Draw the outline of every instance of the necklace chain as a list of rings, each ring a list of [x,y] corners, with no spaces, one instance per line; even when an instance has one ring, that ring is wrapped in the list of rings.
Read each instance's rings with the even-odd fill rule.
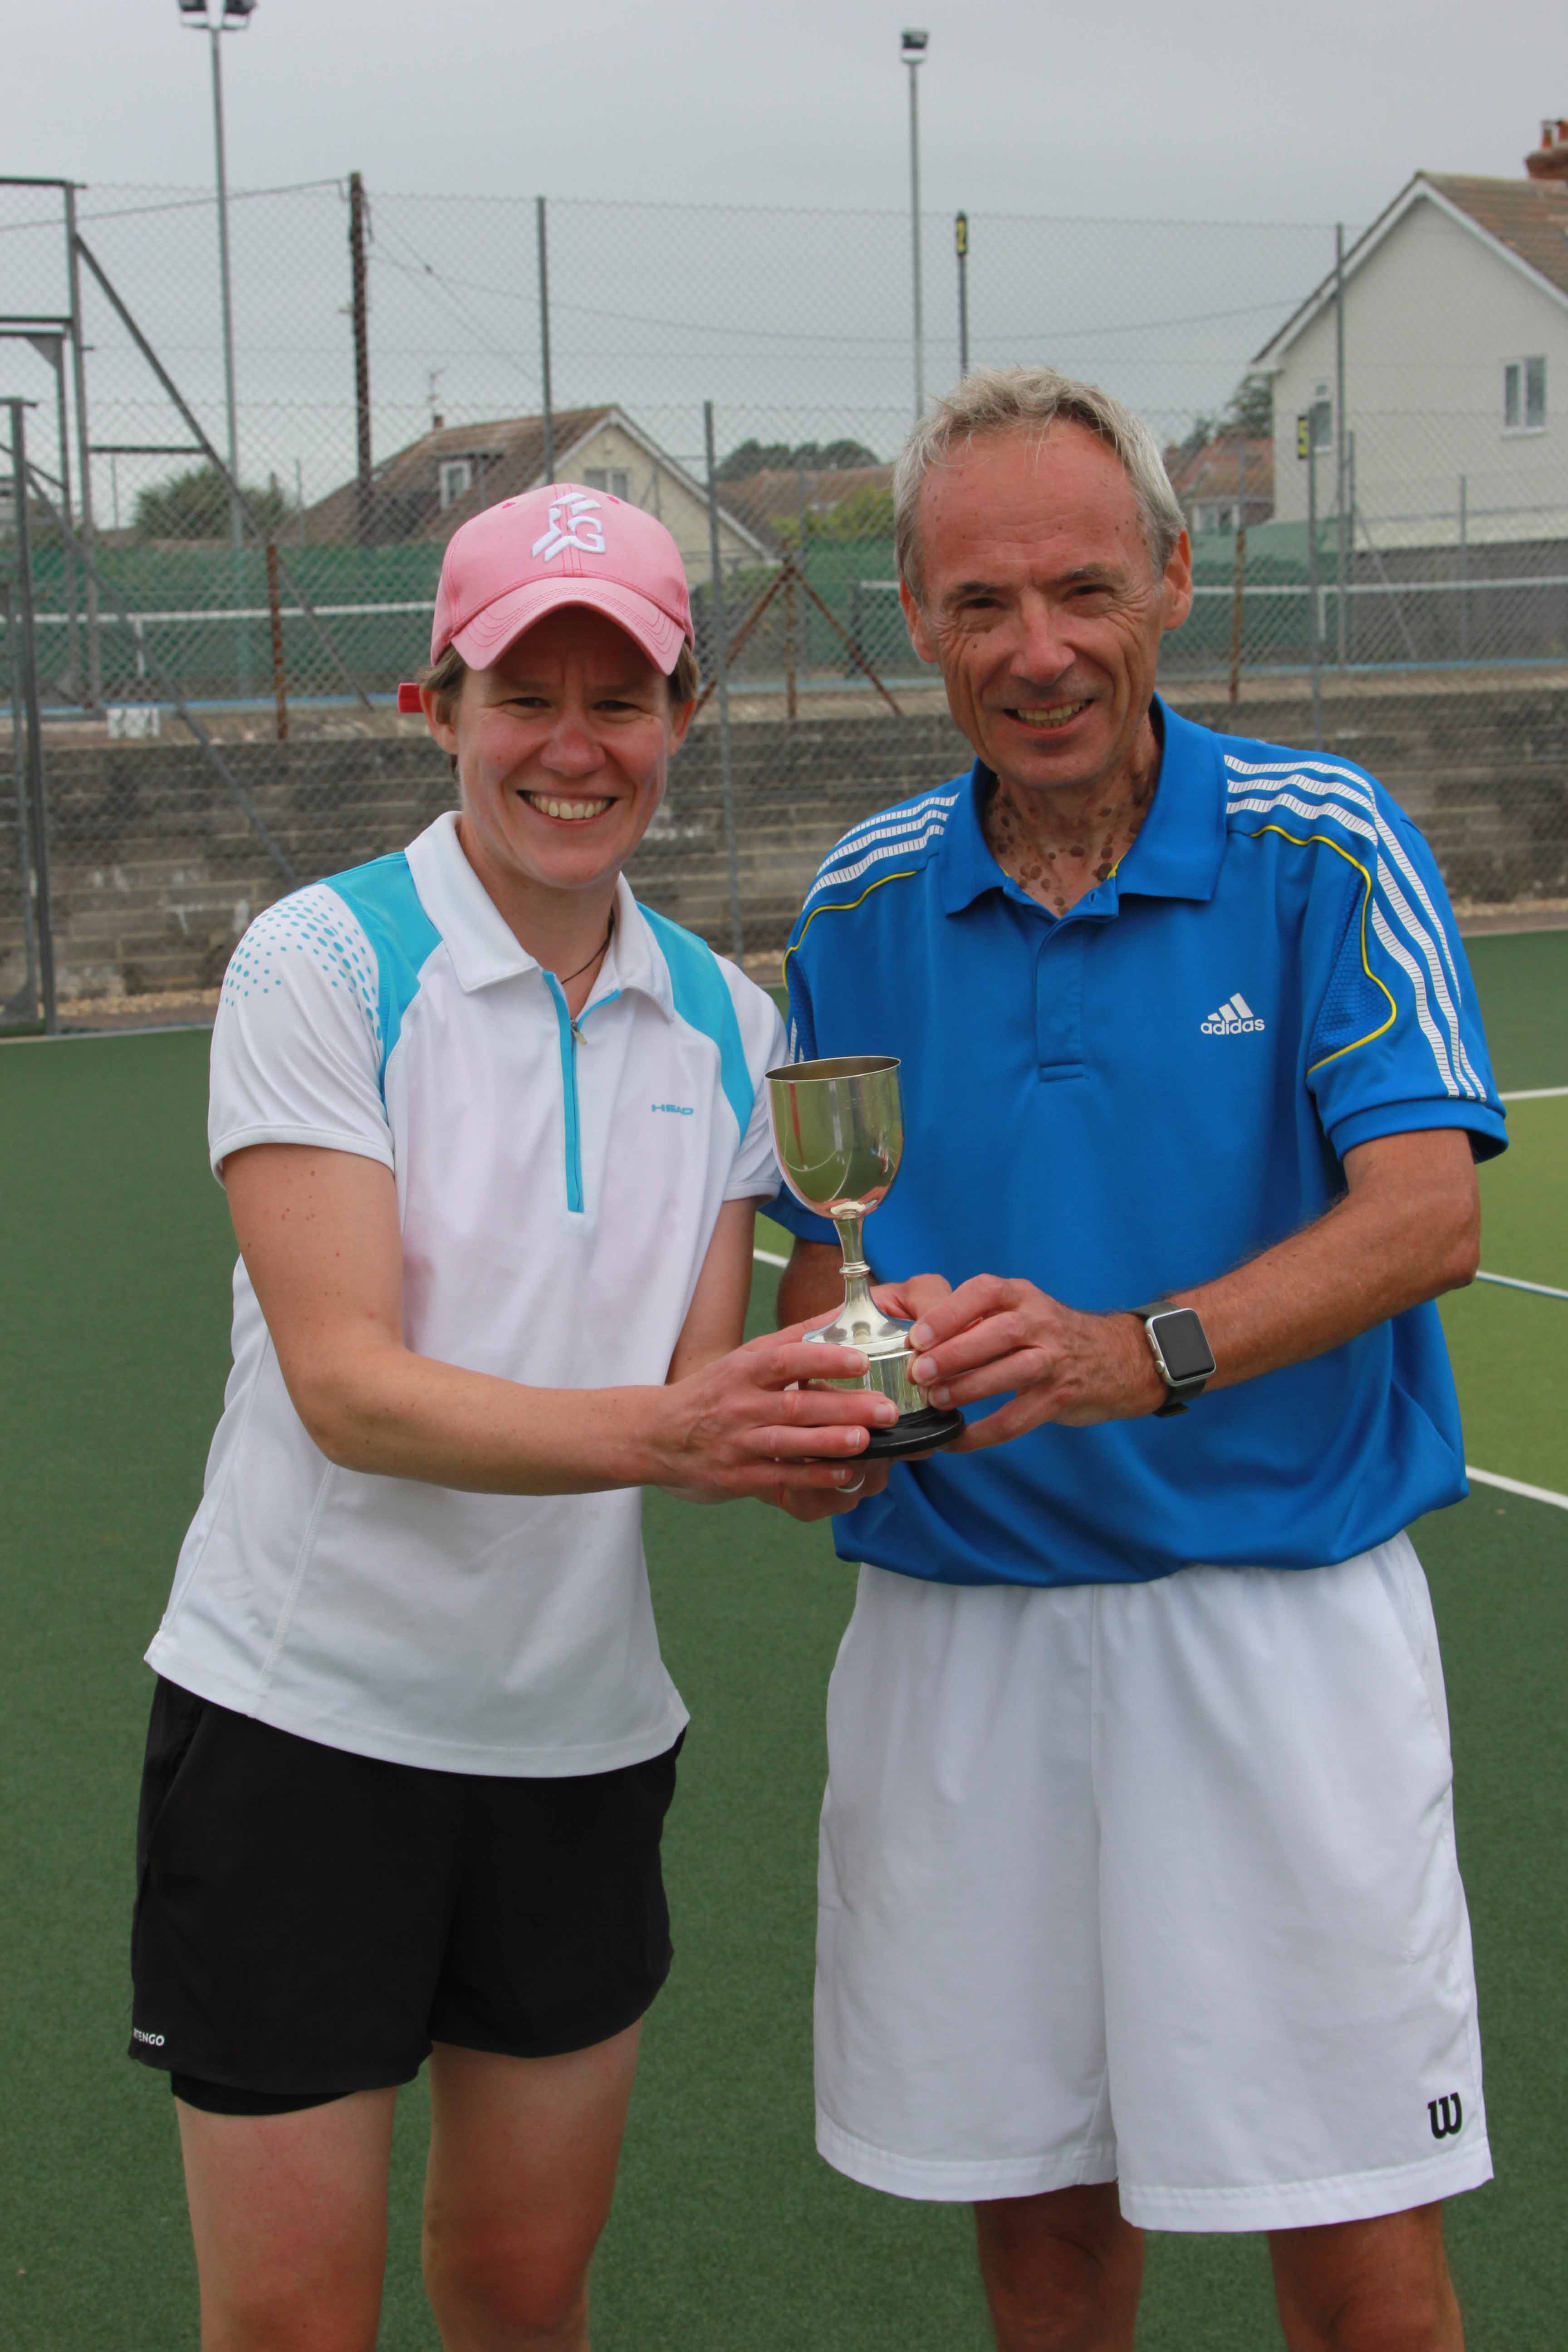
[[[571,974],[558,977],[559,984],[564,987],[601,959],[607,950],[613,933],[614,919],[613,913],[599,949]]]

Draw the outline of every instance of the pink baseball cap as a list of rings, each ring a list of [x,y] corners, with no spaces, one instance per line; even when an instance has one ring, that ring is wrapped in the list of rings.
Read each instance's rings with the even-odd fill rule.
[[[487,668],[530,626],[562,605],[585,605],[603,613],[625,629],[663,672],[673,671],[682,641],[694,644],[689,592],[679,550],[662,522],[612,494],[565,482],[537,488],[485,509],[456,530],[445,551],[433,622],[430,656],[434,663],[450,643],[470,667]]]

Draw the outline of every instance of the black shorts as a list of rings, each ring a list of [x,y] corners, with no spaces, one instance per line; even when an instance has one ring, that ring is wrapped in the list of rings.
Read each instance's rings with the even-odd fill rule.
[[[667,1978],[672,1954],[658,1850],[680,1743],[651,1760],[596,1774],[545,1780],[466,1774],[370,1759],[274,1728],[159,1680],[152,1708],[138,1825],[138,1889],[132,1934],[133,2020],[130,2055],[174,2075],[174,2089],[195,2105],[236,2113],[273,2113],[412,2080],[435,2041],[527,2058],[573,2052],[608,2039],[644,2014]]]

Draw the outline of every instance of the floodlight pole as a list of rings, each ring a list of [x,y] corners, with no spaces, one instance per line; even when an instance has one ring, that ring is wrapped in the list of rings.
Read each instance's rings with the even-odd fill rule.
[[[239,470],[226,150],[221,61],[222,18],[208,26],[211,56],[223,340],[228,467],[231,478],[230,509],[231,542],[237,552],[244,547],[244,520],[237,491]]]
[[[914,418],[918,424],[924,412],[923,325],[918,89],[918,71],[925,58],[930,35],[923,31],[905,30],[901,37],[901,55],[909,71],[911,247]]]

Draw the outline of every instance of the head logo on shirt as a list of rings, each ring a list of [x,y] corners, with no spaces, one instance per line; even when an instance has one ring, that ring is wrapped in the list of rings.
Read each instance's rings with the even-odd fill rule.
[[[548,562],[568,547],[596,553],[606,551],[602,522],[593,519],[599,512],[600,501],[583,493],[575,492],[549,505],[549,530],[533,542],[531,552]]]

